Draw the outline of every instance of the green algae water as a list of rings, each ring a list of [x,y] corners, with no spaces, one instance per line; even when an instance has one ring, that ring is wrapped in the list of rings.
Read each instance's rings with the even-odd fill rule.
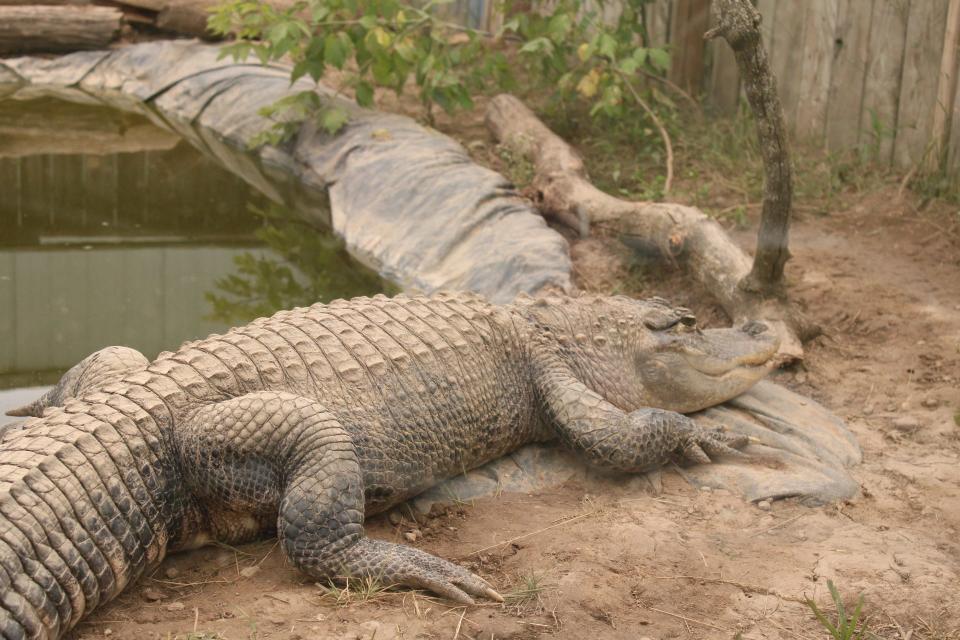
[[[159,352],[283,308],[356,295],[371,295],[390,287],[378,275],[352,258],[335,235],[304,223],[302,218],[274,203],[182,139],[136,115],[101,107],[48,99],[0,101],[0,390],[0,412],[35,396],[35,391],[13,389],[50,384],[81,358],[107,345],[127,345],[152,358]]]

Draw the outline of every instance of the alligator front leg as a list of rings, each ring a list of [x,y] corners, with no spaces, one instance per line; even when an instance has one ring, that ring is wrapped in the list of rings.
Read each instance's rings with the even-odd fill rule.
[[[402,585],[426,589],[459,602],[472,603],[472,596],[503,600],[485,581],[451,562],[403,545],[368,539],[364,536],[364,490],[361,471],[352,439],[337,418],[313,400],[289,394],[258,392],[200,409],[178,430],[177,441],[188,488],[208,514],[210,533],[215,539],[234,542],[252,539],[274,518],[283,550],[294,565],[316,579],[373,578],[385,585]]]
[[[688,417],[676,412],[653,408],[647,408],[626,412],[612,404],[578,380],[569,367],[546,346],[534,353],[535,387],[544,412],[560,438],[568,446],[584,455],[591,464],[608,469],[633,473],[647,471],[660,466],[676,454],[694,463],[710,463],[710,457],[723,454],[743,456],[737,449],[747,445],[747,437],[701,427]]]

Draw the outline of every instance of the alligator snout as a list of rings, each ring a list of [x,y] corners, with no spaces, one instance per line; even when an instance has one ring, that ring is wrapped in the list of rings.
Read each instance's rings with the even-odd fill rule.
[[[765,323],[758,321],[749,321],[741,327],[742,331],[752,336],[757,336],[767,331],[768,327]]]

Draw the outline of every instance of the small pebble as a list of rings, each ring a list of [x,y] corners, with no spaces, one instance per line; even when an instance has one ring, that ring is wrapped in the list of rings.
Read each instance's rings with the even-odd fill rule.
[[[932,397],[927,397],[922,401],[922,405],[927,408],[933,409],[939,407],[939,402],[936,398]]]
[[[185,606],[183,602],[173,602],[166,606],[166,610],[173,612],[185,610]]]
[[[906,433],[915,432],[920,426],[919,420],[912,416],[901,416],[896,418],[892,422],[892,426],[897,430]]]
[[[153,602],[164,599],[166,597],[165,594],[156,589],[151,588],[147,588],[142,591],[142,597],[149,602]]]
[[[414,531],[405,532],[403,535],[406,540],[410,542],[415,542],[418,538],[418,531],[414,530]]]
[[[164,574],[166,578],[171,579],[178,577],[180,573],[179,570],[173,567],[170,567],[165,570]]]
[[[254,565],[255,566],[250,566],[240,570],[240,574],[242,577],[249,578],[255,576],[260,570],[260,566]]]
[[[867,415],[867,416],[871,415],[874,411],[874,406],[871,404],[865,405],[862,411],[863,415]]]
[[[802,384],[806,382],[807,378],[807,374],[803,371],[800,371],[795,374],[794,380],[799,384]]]
[[[758,508],[764,511],[771,511],[771,502],[768,500],[762,500],[757,503]]]
[[[401,524],[403,518],[399,511],[393,509],[388,515],[388,520],[391,524],[395,526]]]
[[[113,633],[112,629],[110,628],[108,628],[104,630],[104,636],[111,636]]]

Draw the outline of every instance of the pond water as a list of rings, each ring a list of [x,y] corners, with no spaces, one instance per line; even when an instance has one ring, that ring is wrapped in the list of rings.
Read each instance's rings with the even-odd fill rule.
[[[370,295],[389,288],[378,275],[352,258],[333,234],[307,225],[300,216],[266,199],[240,179],[178,137],[154,125],[143,117],[106,108],[48,99],[0,101],[0,391],[0,414],[36,393],[13,389],[54,383],[65,370],[90,353],[108,345],[127,345],[152,358],[161,351],[286,307],[357,295]]]

